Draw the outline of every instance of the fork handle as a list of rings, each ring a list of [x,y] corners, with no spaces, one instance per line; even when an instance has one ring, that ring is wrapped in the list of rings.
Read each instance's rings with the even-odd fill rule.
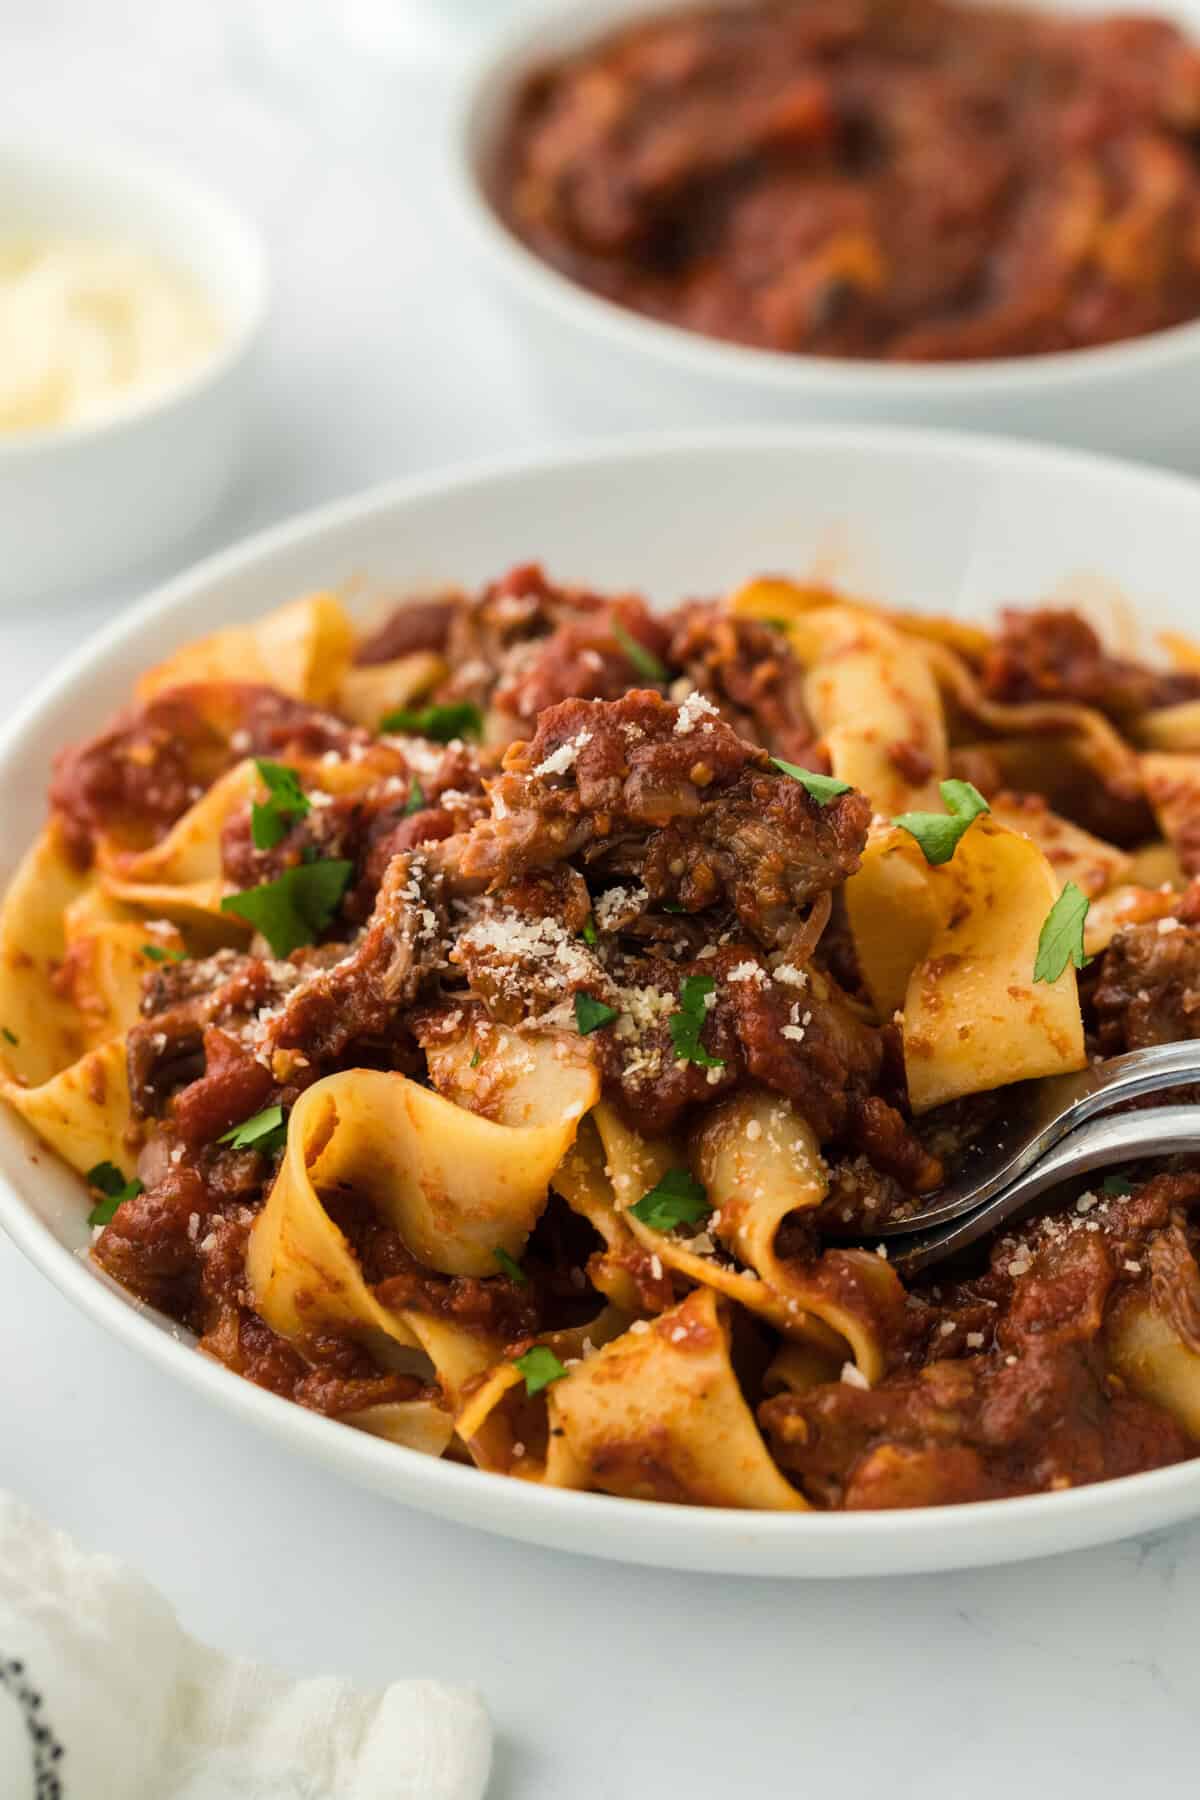
[[[1200,1150],[1200,1106],[1174,1106],[1096,1119],[1072,1132],[1034,1166],[980,1208],[944,1226],[908,1237],[901,1252],[891,1259],[901,1275],[912,1275],[966,1248],[1017,1215],[1047,1191],[1070,1178],[1134,1158]]]

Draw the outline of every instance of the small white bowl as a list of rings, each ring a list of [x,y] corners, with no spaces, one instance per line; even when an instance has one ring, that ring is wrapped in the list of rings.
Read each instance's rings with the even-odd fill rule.
[[[533,367],[545,380],[548,405],[570,423],[582,418],[594,429],[726,424],[731,421],[891,421],[1006,432],[1100,449],[1170,456],[1192,440],[1200,376],[1200,321],[1118,344],[1039,356],[914,365],[782,353],[724,342],[648,318],[588,291],[541,260],[504,224],[488,193],[500,138],[524,79],[537,67],[595,41],[629,19],[696,4],[696,0],[544,0],[480,55],[461,87],[453,117],[452,181],[466,227],[511,308]],[[1125,10],[1168,14],[1200,37],[1200,0],[1132,0]],[[1087,11],[1090,0],[1060,0],[1054,10]]]
[[[258,237],[224,202],[191,181],[121,148],[0,140],[0,231],[5,237],[62,234],[135,245],[192,277],[216,309],[224,333],[217,348],[176,382],[102,421],[17,435],[0,434],[0,601],[10,607],[48,592],[102,580],[160,551],[198,526],[218,503],[230,484],[242,445],[253,356],[268,305],[266,259]]]

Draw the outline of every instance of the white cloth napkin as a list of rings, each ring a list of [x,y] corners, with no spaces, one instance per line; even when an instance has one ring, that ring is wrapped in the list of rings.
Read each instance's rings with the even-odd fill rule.
[[[190,1639],[158,1592],[110,1557],[86,1553],[11,1496],[0,1494],[0,1792],[6,1800],[352,1800],[481,1800],[491,1758],[491,1729],[482,1701],[472,1692],[429,1681],[399,1681],[380,1689],[363,1689],[333,1677],[295,1681],[258,1664],[231,1659]]]

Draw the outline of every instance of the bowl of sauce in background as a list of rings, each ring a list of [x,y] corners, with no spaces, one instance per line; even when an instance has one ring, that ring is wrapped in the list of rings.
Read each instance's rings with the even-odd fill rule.
[[[703,7],[692,0],[565,0],[543,5],[479,60],[460,94],[455,161],[464,216],[532,348],[558,348],[553,389],[587,398],[609,423],[685,424],[735,418],[895,419],[1014,431],[1104,448],[1163,453],[1189,433],[1200,366],[1200,0],[1111,12],[1067,0],[1019,9],[961,0],[724,0]]]

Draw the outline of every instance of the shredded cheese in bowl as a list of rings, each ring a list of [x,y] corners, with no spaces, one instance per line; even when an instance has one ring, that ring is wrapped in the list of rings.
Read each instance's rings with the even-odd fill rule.
[[[64,237],[0,241],[0,434],[19,434],[96,422],[113,416],[182,378],[217,349],[226,334],[217,311],[192,279],[147,251],[132,246]]]

